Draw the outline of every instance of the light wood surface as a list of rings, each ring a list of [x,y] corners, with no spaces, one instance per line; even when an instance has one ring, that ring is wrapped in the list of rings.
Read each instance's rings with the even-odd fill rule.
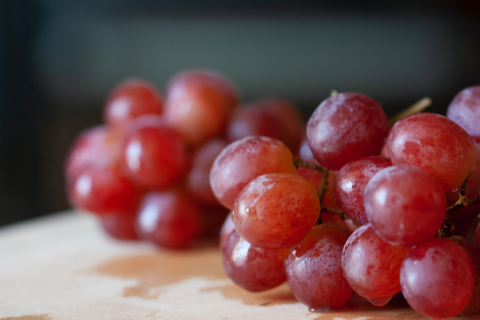
[[[374,307],[355,295],[343,310],[327,313],[310,312],[307,307],[297,302],[286,285],[260,294],[249,293],[235,286],[223,273],[219,250],[211,244],[203,244],[182,252],[160,250],[146,243],[116,241],[108,238],[100,229],[95,218],[81,213],[70,211],[40,219],[7,227],[0,228],[0,320],[13,319],[17,320],[124,319],[134,320],[173,319],[309,319],[354,319],[358,320],[375,319],[425,319],[400,302],[392,303],[382,308]]]

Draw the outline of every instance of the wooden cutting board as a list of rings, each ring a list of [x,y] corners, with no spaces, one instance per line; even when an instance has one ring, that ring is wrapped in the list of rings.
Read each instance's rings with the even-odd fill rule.
[[[354,296],[343,310],[327,313],[310,312],[307,307],[298,302],[290,292],[287,285],[259,294],[249,293],[234,285],[223,273],[219,249],[213,244],[201,244],[187,251],[177,252],[158,249],[148,243],[115,241],[107,237],[100,229],[94,217],[74,211],[70,211],[0,229],[0,320],[13,319],[19,320],[122,319],[136,320],[171,319],[284,319],[333,320],[352,319],[360,320],[373,319],[426,319],[410,309],[401,299],[381,308],[374,307],[358,296]],[[469,319],[480,319],[480,315],[473,317]]]

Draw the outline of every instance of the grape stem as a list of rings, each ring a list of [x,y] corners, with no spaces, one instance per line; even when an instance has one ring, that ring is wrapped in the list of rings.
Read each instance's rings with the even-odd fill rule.
[[[466,189],[468,181],[471,175],[471,172],[463,182],[459,193],[459,198],[455,204],[447,208],[446,213],[447,211],[447,215],[452,211],[456,210],[457,209],[470,204],[466,197]],[[474,200],[476,199],[471,199]]]
[[[432,104],[432,100],[427,97],[425,97],[420,100],[409,107],[400,112],[389,119],[389,128],[392,128],[395,123],[401,119],[414,114],[419,113],[421,112],[427,108]]]
[[[293,162],[296,168],[306,168],[315,170],[319,172],[323,175],[324,174],[324,170],[329,170],[315,164],[304,161],[297,157],[293,157]]]
[[[327,212],[332,213],[339,216],[342,220],[349,220],[350,218],[345,215],[341,210],[336,209],[324,206],[323,205],[321,211],[323,212]]]

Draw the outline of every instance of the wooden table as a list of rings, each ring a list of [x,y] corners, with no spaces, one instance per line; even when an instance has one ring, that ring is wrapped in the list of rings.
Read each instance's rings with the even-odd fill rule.
[[[375,319],[425,319],[400,302],[392,303],[382,308],[376,308],[357,296],[353,297],[343,310],[329,313],[310,312],[307,307],[297,302],[286,285],[260,294],[249,293],[236,286],[224,275],[218,248],[210,244],[203,244],[187,251],[175,252],[158,249],[147,243],[115,241],[107,237],[100,229],[95,218],[78,212],[70,211],[0,229],[0,320],[13,319],[19,320],[122,319],[136,320],[171,319],[319,319],[354,319],[358,320]]]

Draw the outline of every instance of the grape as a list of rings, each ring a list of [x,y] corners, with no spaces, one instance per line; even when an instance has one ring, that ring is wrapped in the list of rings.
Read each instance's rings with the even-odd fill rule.
[[[206,71],[188,71],[180,74],[174,77],[170,83],[167,92],[167,97],[164,112],[167,122],[180,133],[183,138],[190,144],[195,145],[199,145],[220,134],[226,126],[231,113],[236,106],[238,98],[234,88],[227,80],[218,74]]]
[[[284,266],[284,262],[289,254],[289,249],[267,249],[254,246],[238,235],[236,231],[232,229],[222,249],[222,260],[224,271],[231,280],[244,289],[253,292],[259,292],[274,288],[285,282],[286,278]]]
[[[279,128],[281,128],[280,135],[281,133],[281,139],[289,148],[292,152],[296,154],[300,146],[303,135],[305,131],[305,126],[301,116],[294,105],[288,101],[280,98],[265,98],[256,103],[261,109],[271,114],[271,116],[275,118]]]
[[[69,181],[68,182],[68,193],[70,201],[73,206],[86,210],[98,215],[117,214],[130,214],[136,210],[140,197],[140,193],[133,183],[121,174],[117,166],[111,165],[109,166],[89,166]]]
[[[136,227],[138,233],[141,238],[148,240],[161,247],[173,249],[179,249],[184,248],[190,244],[199,234],[201,229],[201,215],[200,210],[193,200],[185,193],[179,190],[173,190],[162,192],[150,192],[143,199],[138,212]]]
[[[316,191],[308,181],[298,175],[286,174],[266,174],[252,180],[242,191],[236,200],[232,214],[232,219],[239,234],[249,242],[260,247],[273,249],[290,247],[302,239],[317,222],[320,212],[320,205]]]
[[[179,180],[186,166],[187,158],[186,147],[181,138],[176,132],[165,124],[159,116],[144,116],[136,120],[131,126],[123,141],[122,156],[123,167],[128,177],[141,186],[148,188],[164,188],[172,185]]]
[[[227,145],[225,141],[219,139],[215,139],[208,142],[197,151],[193,158],[193,166],[189,173],[187,180],[187,187],[191,194],[198,200],[207,204],[217,204],[218,202],[210,186],[210,170],[216,158]]]
[[[475,162],[471,170],[471,174],[467,183],[465,195],[467,199],[471,199],[475,198],[479,196],[480,172],[480,145],[476,143],[476,157]],[[445,193],[447,200],[447,205],[452,205],[456,203],[459,198],[459,194],[461,187],[460,186],[454,190]]]
[[[473,86],[460,91],[454,98],[447,110],[447,117],[458,124],[470,135],[475,138],[480,138],[480,128],[478,125],[480,118],[480,86]]]
[[[450,240],[435,238],[410,250],[403,261],[400,276],[402,291],[408,303],[414,310],[427,317],[435,319],[444,319],[452,317],[461,312],[467,305],[472,295],[474,287],[474,273],[470,259],[464,250],[457,244]]]
[[[234,141],[251,136],[265,136],[274,139],[281,140],[281,128],[274,117],[269,113],[253,105],[254,106],[249,106],[239,109],[233,116],[227,128],[226,136],[229,141]]]
[[[122,240],[137,240],[138,238],[135,228],[136,215],[131,214],[129,215],[109,214],[111,215],[105,215],[100,217],[102,227],[108,234],[114,238]]]
[[[293,163],[293,156],[286,146],[280,141],[265,137],[248,137],[232,143],[224,149],[214,162],[210,174],[210,183],[213,191],[218,201],[228,209],[232,209],[235,201],[242,190],[250,181],[259,176],[268,173],[287,173],[296,174],[296,169]]]
[[[377,172],[392,165],[391,160],[376,156],[356,160],[349,163],[342,167],[338,172],[335,179],[333,190],[337,204],[346,215],[357,223],[362,224],[368,223],[368,220],[366,216],[364,204],[364,193],[366,185]]]
[[[378,103],[369,97],[356,93],[342,93],[328,98],[322,102],[312,115],[307,125],[307,135],[308,143],[316,159],[320,165],[334,170],[338,170],[347,163],[357,159],[379,154],[382,148],[388,132],[388,122],[384,112]]]
[[[76,139],[68,154],[65,166],[65,176],[69,179],[79,174],[87,167],[91,165],[107,165],[115,163],[118,160],[120,152],[120,145],[121,137],[114,131],[109,129],[105,126],[97,126],[85,130],[80,133]]]
[[[334,193],[333,194],[334,183],[336,175],[336,171],[330,171],[327,181],[328,183],[328,188],[324,196],[323,201],[323,205],[335,209],[340,209],[335,200]],[[320,187],[322,175],[319,171],[312,169],[299,167],[297,170],[298,174],[304,178],[308,181],[313,185],[315,189],[319,189]]]
[[[342,267],[343,273],[348,283],[356,293],[370,301],[373,305],[380,306],[387,304],[394,295],[401,290],[400,283],[400,271],[403,260],[409,249],[405,248],[392,246],[382,240],[378,237],[370,224],[368,224],[359,228],[350,236],[343,249],[342,258]]]
[[[471,298],[469,302],[459,315],[460,316],[469,315],[477,313],[480,311],[480,253],[466,238],[458,236],[454,236],[449,238],[456,243],[464,249],[471,261],[474,273],[475,280],[474,285],[474,290]]]
[[[445,191],[449,191],[454,189],[461,185],[469,173],[475,161],[476,153],[475,143],[471,137],[458,125],[446,117],[437,114],[427,113],[413,115],[402,119],[395,124],[387,144],[388,153],[391,160],[394,165],[411,165],[420,167],[437,180]]]
[[[222,250],[223,247],[226,242],[228,237],[233,230],[235,230],[235,226],[231,217],[231,211],[226,218],[220,232],[220,249]]]
[[[442,188],[433,178],[420,168],[411,166],[393,166],[383,169],[375,174],[366,187],[364,197],[366,214],[369,221],[380,238],[392,245],[410,247],[426,241],[433,237],[442,225],[444,220],[446,209],[446,201]]]
[[[162,114],[163,102],[163,98],[153,85],[143,80],[137,79],[130,79],[123,82],[115,88],[107,100],[104,111],[105,122],[110,126],[116,129],[123,130],[125,129],[130,121],[138,117],[149,114],[158,115]]]
[[[285,263],[285,268],[287,276],[287,281],[294,296],[301,302],[311,308],[320,308],[333,309],[338,308],[345,304],[353,292],[343,275],[341,265],[341,261],[342,249],[348,237],[339,227],[332,225],[316,225],[308,234],[304,239],[290,249],[290,253]]]

